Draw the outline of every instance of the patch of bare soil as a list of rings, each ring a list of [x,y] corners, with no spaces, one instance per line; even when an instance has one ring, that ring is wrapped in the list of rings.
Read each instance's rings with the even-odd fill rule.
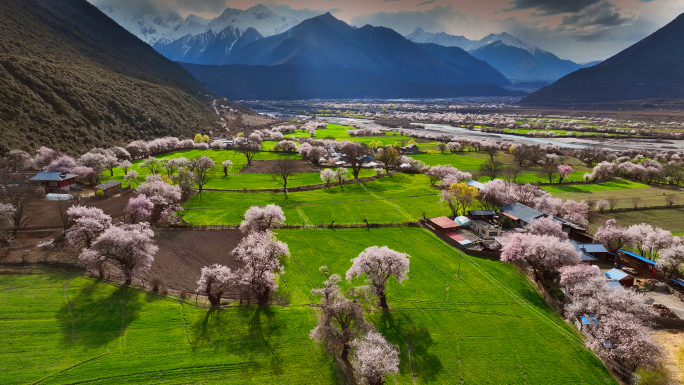
[[[253,161],[251,167],[246,167],[241,170],[241,173],[245,174],[264,173],[271,173],[275,172],[275,169],[277,160],[266,160],[262,161]],[[295,170],[294,172],[298,173],[313,172],[318,172],[319,170],[304,160],[300,159],[293,159]]]
[[[662,346],[665,351],[665,354],[662,361],[663,362],[663,366],[669,375],[669,380],[668,385],[675,385],[684,383],[684,331],[678,330],[667,329],[665,330],[656,330],[652,332],[652,337],[654,341]]]
[[[235,261],[231,255],[231,251],[235,248],[242,237],[242,233],[238,230],[161,230],[156,232],[155,242],[159,248],[152,267],[148,274],[149,278],[158,277],[163,281],[165,287],[179,291],[194,292],[197,287],[196,283],[200,276],[202,267],[217,263],[225,265],[232,269],[236,267]]]

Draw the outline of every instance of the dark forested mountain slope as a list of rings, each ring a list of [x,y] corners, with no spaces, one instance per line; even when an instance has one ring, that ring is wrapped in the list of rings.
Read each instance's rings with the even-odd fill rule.
[[[592,67],[582,69],[566,76],[549,86],[543,88],[524,99],[522,103],[538,105],[559,105],[604,103],[648,99],[684,99],[684,51],[681,46],[684,39],[684,13],[669,24],[637,43],[614,56]]]
[[[52,146],[67,151],[77,151],[94,146],[107,145],[117,141],[171,134],[188,135],[207,127],[215,117],[210,106],[204,100],[208,92],[182,67],[158,54],[154,49],[125,30],[85,0],[3,0],[0,4],[0,18],[4,26],[0,29],[0,148],[34,148],[40,145]]]

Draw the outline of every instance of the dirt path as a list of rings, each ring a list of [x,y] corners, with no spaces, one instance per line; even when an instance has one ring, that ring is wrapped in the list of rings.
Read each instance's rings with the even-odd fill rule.
[[[675,385],[684,383],[684,331],[672,330],[658,330],[652,332],[652,337],[654,341],[662,346],[665,351],[665,354],[662,361],[665,369],[669,375],[670,379],[667,385]]]

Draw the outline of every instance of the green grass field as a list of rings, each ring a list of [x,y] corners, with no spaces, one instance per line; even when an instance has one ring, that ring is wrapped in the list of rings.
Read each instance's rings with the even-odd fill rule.
[[[592,214],[590,230],[592,233],[608,219],[615,219],[621,226],[626,227],[634,224],[647,223],[660,228],[671,231],[675,235],[679,236],[684,235],[684,208],[667,208],[663,209],[641,210],[635,211],[613,212],[607,211],[600,213],[597,212]]]
[[[644,188],[650,187],[648,185],[623,179],[614,179],[612,180],[600,183],[584,184],[549,186],[543,186],[542,188],[548,192],[553,194],[556,193],[591,192],[598,191],[611,191],[627,189]]]
[[[504,263],[465,256],[461,261],[456,251],[420,228],[401,228],[333,230],[279,230],[278,237],[289,244],[292,255],[280,280],[278,296],[286,305],[259,310],[254,307],[232,305],[226,309],[213,312],[185,303],[62,273],[0,275],[0,357],[0,384],[38,383],[45,384],[82,383],[113,384],[166,383],[334,384],[341,382],[331,360],[307,336],[316,323],[316,310],[308,306],[313,301],[309,291],[324,280],[317,267],[327,265],[332,273],[344,274],[357,254],[370,245],[384,245],[412,256],[409,277],[402,285],[392,282],[388,286],[389,313],[369,312],[367,317],[388,340],[400,348],[400,373],[387,382],[391,384],[461,383],[484,384],[616,384],[602,365],[584,346],[578,334],[552,311],[524,277]]]
[[[396,174],[363,184],[351,184],[310,191],[288,193],[287,197],[281,193],[268,193],[248,194],[233,192],[218,192],[208,191],[194,196],[185,206],[190,209],[185,219],[194,224],[237,224],[247,208],[254,205],[262,206],[273,203],[282,206],[288,224],[341,223],[363,223],[364,218],[370,222],[399,222],[414,221],[423,216],[421,212],[426,211],[426,216],[439,216],[449,214],[450,210],[439,205],[438,191],[430,187],[428,178],[423,175]]]
[[[593,184],[550,186],[544,186],[543,188],[552,193],[554,197],[565,200],[569,199],[578,200],[590,200],[594,202],[600,199],[618,198],[617,208],[629,208],[634,207],[634,199],[638,200],[639,207],[656,206],[662,206],[666,205],[665,197],[668,195],[676,195],[678,202],[684,202],[684,189],[679,187],[662,185],[649,185],[626,180],[615,179],[610,181]]]

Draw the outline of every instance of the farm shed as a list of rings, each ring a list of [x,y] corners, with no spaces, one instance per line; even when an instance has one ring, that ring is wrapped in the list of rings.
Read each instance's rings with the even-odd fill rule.
[[[449,218],[445,216],[441,216],[443,217],[430,218],[429,221],[434,229],[445,234],[458,228],[460,225]]]
[[[488,239],[493,239],[500,235],[502,230],[500,226],[490,221],[483,219],[471,219],[470,226],[476,234],[483,238]]]
[[[613,262],[614,254],[608,252],[602,244],[579,243],[571,239],[570,242],[574,246],[576,250],[582,254],[582,262],[591,264],[600,259],[611,263]]]
[[[59,172],[39,172],[28,180],[30,181],[39,184],[44,188],[46,192],[68,191],[70,187],[75,184],[77,175]]]
[[[114,180],[111,180],[104,183],[100,184],[96,186],[95,187],[96,190],[101,190],[103,191],[105,196],[111,196],[120,191],[122,182]]]
[[[508,206],[504,206],[500,207],[500,210],[503,215],[511,219],[513,223],[520,227],[523,227],[531,222],[535,219],[546,216],[548,215],[540,211],[519,203],[515,203]]]
[[[623,287],[630,287],[634,285],[634,277],[621,270],[617,269],[611,269],[611,270],[603,274],[611,280],[619,282]]]
[[[643,257],[635,253],[624,250],[619,250],[619,264],[629,267],[634,269],[641,274],[646,274],[651,275],[656,274],[656,262]]]
[[[496,214],[493,210],[472,210],[468,212],[468,218],[473,219],[482,219],[490,221],[494,220],[494,218]]]
[[[400,148],[402,153],[407,154],[416,154],[420,153],[420,149],[417,145],[411,144]]]

